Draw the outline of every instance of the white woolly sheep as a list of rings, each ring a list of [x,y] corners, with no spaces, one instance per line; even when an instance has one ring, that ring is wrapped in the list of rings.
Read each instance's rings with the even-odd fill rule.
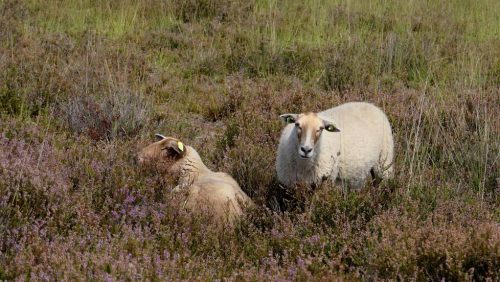
[[[394,175],[393,156],[394,145],[390,124],[385,114],[377,107],[369,103],[361,102],[351,102],[318,113],[286,114],[279,116],[288,124],[283,130],[278,148],[276,168],[279,182],[287,187],[293,187],[299,183],[309,185],[318,185],[326,179],[339,183],[345,184],[349,187],[358,188],[364,184],[366,178],[370,173],[376,183],[383,179],[390,178]]]
[[[166,173],[178,179],[178,184],[173,190],[177,192],[186,191],[187,197],[184,205],[193,212],[197,212],[206,209],[214,214],[218,220],[222,220],[227,219],[231,222],[240,217],[243,213],[243,205],[252,206],[253,202],[241,189],[237,182],[228,174],[221,172],[214,172],[207,168],[194,148],[185,145],[177,139],[157,134],[156,135],[160,140],[144,148],[138,155],[138,160],[140,164],[150,164],[153,162],[160,162],[162,163]]]

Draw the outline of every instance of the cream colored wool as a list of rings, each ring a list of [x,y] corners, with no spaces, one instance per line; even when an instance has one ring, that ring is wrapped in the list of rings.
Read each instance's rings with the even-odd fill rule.
[[[378,179],[385,179],[393,177],[394,171],[393,159],[394,151],[393,137],[387,116],[377,107],[369,103],[361,102],[351,102],[317,113],[293,115],[299,121],[303,123],[304,131],[314,123],[334,124],[340,132],[329,132],[324,130],[317,136],[313,146],[312,157],[308,158],[299,157],[300,143],[298,132],[299,128],[293,123],[286,125],[282,132],[278,149],[276,168],[279,182],[288,187],[293,187],[299,183],[308,184],[318,184],[327,179],[350,187],[357,188],[363,185],[367,177],[371,173]],[[284,119],[292,115],[283,115]]]
[[[228,174],[221,172],[214,172],[205,166],[196,150],[190,146],[185,145],[175,138],[156,135],[163,139],[144,148],[139,154],[138,159],[140,163],[149,163],[153,161],[165,161],[166,165],[166,173],[178,179],[178,186],[173,189],[177,192],[186,192],[187,197],[184,203],[184,206],[194,212],[207,210],[212,213],[219,219],[233,221],[238,218],[243,214],[243,209],[242,205],[254,205],[252,201],[244,192],[233,178]]]

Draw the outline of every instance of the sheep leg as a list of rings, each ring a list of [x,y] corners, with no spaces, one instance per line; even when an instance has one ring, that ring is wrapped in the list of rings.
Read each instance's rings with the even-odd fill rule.
[[[382,177],[377,173],[376,173],[374,168],[373,167],[370,171],[370,172],[372,179],[372,184],[375,188],[379,186],[382,180]]]

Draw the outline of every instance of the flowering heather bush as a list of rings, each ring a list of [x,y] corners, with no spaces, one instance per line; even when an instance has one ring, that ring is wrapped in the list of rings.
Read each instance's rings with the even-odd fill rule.
[[[0,184],[2,188],[1,205],[3,217],[2,227],[17,227],[32,222],[43,219],[56,217],[63,214],[64,201],[69,190],[68,170],[56,161],[56,153],[52,147],[50,139],[46,138],[40,143],[32,143],[26,140],[14,138],[8,138],[9,132],[3,132],[0,141],[2,149],[0,153],[0,161],[1,177]],[[14,125],[2,123],[6,127]],[[61,224],[65,218],[61,218]]]
[[[63,113],[69,126],[74,132],[89,135],[93,140],[112,139],[137,135],[142,128],[147,124],[151,110],[151,104],[146,102],[144,98],[139,95],[125,91],[111,94],[100,101],[93,100],[93,98],[85,96],[79,96],[67,102],[63,107]]]
[[[471,4],[467,1],[385,1],[377,4],[354,1],[236,1],[210,0],[170,1],[6,1],[0,1],[0,218],[0,280],[244,280],[260,281],[277,280],[462,280],[495,281],[500,278],[500,159],[500,87],[500,54],[497,19],[500,9],[499,1],[483,0]],[[361,191],[349,191],[327,185],[284,190],[277,182],[274,169],[277,144],[282,126],[278,115],[287,112],[318,111],[347,101],[369,101],[383,108],[391,121],[396,141],[396,177],[375,189],[368,185]],[[257,204],[236,227],[213,222],[207,210],[196,216],[183,209],[183,194],[171,193],[176,179],[162,174],[159,166],[138,167],[135,161],[137,151],[153,141],[154,132],[175,136],[196,148],[209,168],[230,173]]]

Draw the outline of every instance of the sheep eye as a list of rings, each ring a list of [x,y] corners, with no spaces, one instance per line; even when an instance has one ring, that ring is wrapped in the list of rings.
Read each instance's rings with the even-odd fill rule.
[[[173,148],[167,147],[163,148],[162,149],[162,150],[166,156],[170,157],[171,156],[175,156],[176,152]]]
[[[301,129],[301,127],[299,123],[295,123],[296,128]]]

